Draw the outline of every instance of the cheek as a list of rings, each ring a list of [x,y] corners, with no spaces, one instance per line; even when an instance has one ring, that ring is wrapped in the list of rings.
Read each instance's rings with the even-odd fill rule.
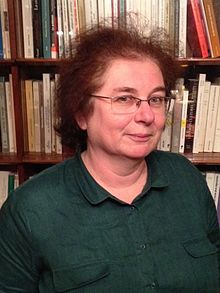
[[[161,115],[156,115],[155,118],[155,122],[154,122],[158,130],[164,129],[166,119],[166,115],[165,114],[163,115],[159,114]]]

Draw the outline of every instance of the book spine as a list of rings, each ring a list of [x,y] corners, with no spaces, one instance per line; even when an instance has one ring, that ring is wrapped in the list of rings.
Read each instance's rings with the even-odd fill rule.
[[[9,152],[9,141],[8,130],[7,111],[6,103],[5,86],[5,79],[2,75],[0,78],[0,116],[1,136],[2,148],[2,152],[5,153]]]
[[[220,96],[220,86],[218,85],[211,85],[210,88],[210,94],[208,111],[207,124],[205,139],[204,150],[204,152],[212,152],[213,150],[214,140],[215,130],[217,118],[217,112]]]
[[[52,142],[51,123],[51,98],[50,79],[50,74],[48,73],[43,73],[43,90],[44,108],[44,127],[45,145],[45,153],[51,153],[52,151]]]
[[[34,58],[34,53],[33,36],[33,32],[32,13],[32,0],[22,0],[22,9],[23,27],[23,34],[24,52],[24,57],[27,58]]]
[[[187,112],[186,126],[185,137],[185,141],[184,152],[187,153],[192,153],[193,148],[193,144],[195,127],[196,110],[197,104],[198,83],[198,80],[196,79],[189,79],[187,87],[189,91],[188,103]]]
[[[198,153],[199,151],[199,139],[201,123],[202,119],[203,119],[202,114],[202,106],[204,94],[205,84],[206,78],[206,74],[199,74],[198,92],[197,97],[197,106],[196,110],[195,129],[194,136],[193,149],[193,153]]]
[[[26,103],[27,122],[28,140],[28,148],[29,152],[35,152],[35,139],[34,122],[34,115],[33,96],[33,84],[32,86],[33,81],[31,80],[25,80],[25,85]]]
[[[57,33],[58,29],[57,10],[57,4],[56,0],[51,0],[50,4],[51,22],[51,58],[56,59],[58,56],[58,37]]]
[[[188,97],[189,93],[188,90],[184,90],[183,93],[182,110],[181,122],[180,131],[180,138],[179,149],[179,153],[184,153],[185,136],[186,126],[187,109],[188,101]]]
[[[42,27],[42,31],[43,57],[46,58],[51,58],[51,47],[50,28],[50,4],[49,0],[45,0],[41,1],[41,11]]]
[[[198,0],[188,0],[188,6],[187,4],[188,9],[187,20],[187,35],[188,41],[194,56],[197,57],[201,57],[205,58],[209,56],[208,45],[205,31],[202,20],[202,17],[199,5]]]
[[[33,23],[33,34],[34,52],[34,57],[37,58],[43,57],[42,50],[42,36],[41,17],[41,0],[32,0],[32,5]]]
[[[34,80],[33,83],[33,98],[34,116],[34,125],[35,143],[35,150],[36,152],[40,152],[41,150],[41,143],[40,130],[41,132],[40,125],[40,99],[39,86],[39,82],[38,80]]]
[[[212,51],[212,57],[219,57],[220,55],[220,42],[215,15],[213,4],[212,0],[201,0],[203,3],[205,12],[205,16],[207,21],[207,25],[210,38],[210,40]]]

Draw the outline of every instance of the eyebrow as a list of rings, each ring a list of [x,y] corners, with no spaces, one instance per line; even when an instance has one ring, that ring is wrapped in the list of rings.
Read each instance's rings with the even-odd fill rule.
[[[115,92],[126,92],[134,94],[137,94],[137,90],[135,88],[124,86],[126,87],[119,87],[112,90]],[[153,88],[151,92],[148,94],[150,95],[154,93],[159,91],[166,92],[166,88],[163,86],[160,86]]]

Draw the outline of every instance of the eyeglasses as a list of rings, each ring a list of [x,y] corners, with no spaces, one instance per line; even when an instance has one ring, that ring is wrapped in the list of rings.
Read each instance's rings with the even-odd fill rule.
[[[111,101],[111,107],[112,113],[119,114],[130,114],[136,112],[140,106],[142,102],[147,102],[152,110],[155,111],[168,111],[170,103],[171,97],[155,96],[153,96],[145,100],[135,97],[131,95],[125,95],[114,97],[109,97],[105,96],[95,95],[92,94],[91,97],[102,99],[107,99]]]

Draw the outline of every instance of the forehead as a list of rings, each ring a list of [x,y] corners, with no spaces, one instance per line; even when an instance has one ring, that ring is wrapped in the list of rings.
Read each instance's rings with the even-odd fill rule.
[[[132,60],[128,59],[124,59],[116,59],[111,61],[108,66],[102,78],[102,82],[103,86],[110,85],[119,86],[123,86],[127,85],[137,87],[142,87],[143,85],[148,86],[156,84],[157,86],[158,84],[163,85],[164,83],[162,73],[157,63],[153,60],[149,58],[144,58]]]

